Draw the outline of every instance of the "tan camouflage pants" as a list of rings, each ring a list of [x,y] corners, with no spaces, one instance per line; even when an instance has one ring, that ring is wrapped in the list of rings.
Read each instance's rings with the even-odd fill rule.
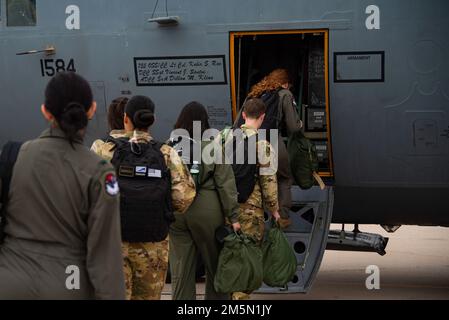
[[[263,240],[265,227],[264,214],[264,210],[248,204],[241,204],[239,210],[239,221],[241,225],[241,230],[243,233],[252,237],[261,245]]]
[[[239,221],[241,225],[241,230],[243,233],[252,237],[261,245],[263,241],[265,227],[264,214],[264,210],[248,204],[241,204],[239,212]],[[250,292],[234,292],[232,295],[232,300],[246,300],[250,298]]]
[[[124,271],[126,286],[126,300],[160,300],[162,291],[165,283],[168,267],[168,260],[169,244],[168,239],[155,243],[122,243],[122,250],[124,261]]]

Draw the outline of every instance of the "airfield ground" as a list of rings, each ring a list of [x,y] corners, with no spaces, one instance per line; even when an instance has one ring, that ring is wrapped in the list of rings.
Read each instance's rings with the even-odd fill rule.
[[[392,234],[388,234],[379,226],[360,226],[361,231],[381,234],[382,235],[391,238],[387,247],[387,254],[383,257],[375,253],[332,251],[326,251],[319,273],[311,290],[308,294],[253,294],[251,299],[270,300],[338,299],[449,299],[449,228],[404,226]],[[368,265],[377,265],[380,270],[380,290],[368,290],[365,285],[366,278],[370,275],[365,273]],[[197,288],[198,299],[204,299],[204,283],[198,283]],[[163,300],[171,299],[171,288],[168,283],[164,289]],[[340,225],[333,225],[331,229],[338,229]],[[347,226],[346,230],[351,230]]]

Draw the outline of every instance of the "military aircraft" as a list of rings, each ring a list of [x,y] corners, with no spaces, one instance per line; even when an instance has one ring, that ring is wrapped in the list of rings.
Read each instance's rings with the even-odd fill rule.
[[[449,64],[448,59],[449,1],[399,0],[393,2],[384,0],[335,1],[327,0],[248,0],[244,1],[182,0],[0,0],[0,148],[7,140],[24,140],[36,137],[46,125],[39,111],[45,85],[52,76],[64,70],[79,72],[90,81],[98,104],[98,114],[91,124],[86,142],[107,135],[106,112],[108,103],[117,96],[148,95],[155,101],[157,108],[157,123],[153,129],[155,138],[167,139],[182,106],[195,99],[207,106],[213,126],[220,129],[232,123],[251,86],[272,70],[281,67],[290,71],[299,112],[304,123],[305,134],[315,143],[320,160],[320,173],[328,187],[322,191],[317,187],[307,190],[294,189],[293,225],[285,231],[298,256],[298,274],[285,289],[262,287],[263,292],[307,292],[318,270],[325,248],[359,250],[375,250],[382,254],[387,240],[357,230],[329,232],[330,223],[353,224],[380,224],[391,232],[401,225],[449,226]]]

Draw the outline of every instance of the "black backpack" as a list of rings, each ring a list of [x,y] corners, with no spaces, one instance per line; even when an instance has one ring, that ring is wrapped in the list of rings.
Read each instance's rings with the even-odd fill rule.
[[[128,138],[115,139],[111,137],[107,140],[116,146],[113,158],[111,161],[116,170],[120,189],[120,212],[121,218],[122,240],[130,243],[143,242],[159,242],[167,238],[170,223],[174,222],[171,194],[171,177],[163,155],[160,149],[163,144],[153,140],[148,143],[131,143]]]
[[[267,135],[266,140],[270,142],[270,134],[269,130],[274,129],[280,129],[279,125],[281,121],[281,110],[279,110],[279,105],[280,101],[279,90],[275,90],[277,91],[272,91],[264,93],[260,98],[266,105],[266,111],[265,118],[259,130],[262,129],[267,130]],[[237,121],[234,126],[234,130],[240,128],[244,124],[244,120],[240,112],[239,117]]]
[[[8,142],[3,148],[0,158],[0,179],[2,183],[1,193],[0,198],[1,207],[0,212],[0,245],[3,241],[5,236],[4,232],[4,228],[6,224],[5,216],[7,204],[9,200],[9,196],[10,184],[13,172],[13,169],[19,153],[22,143],[14,142]]]
[[[249,138],[245,136],[243,137],[234,135],[232,140],[230,139],[224,144],[225,148],[225,156],[229,162],[232,158],[232,168],[234,173],[238,195],[238,203],[242,204],[246,202],[254,190],[258,177],[257,150],[257,135],[254,135]],[[255,157],[251,158],[249,153],[255,150]],[[255,143],[255,147],[251,151],[250,145]],[[230,154],[231,150],[233,154]]]
[[[259,129],[264,129],[268,130],[273,129],[279,129],[280,118],[279,101],[280,103],[279,91],[272,91],[263,94],[260,98],[262,99],[265,104],[267,108],[265,117],[264,121]]]

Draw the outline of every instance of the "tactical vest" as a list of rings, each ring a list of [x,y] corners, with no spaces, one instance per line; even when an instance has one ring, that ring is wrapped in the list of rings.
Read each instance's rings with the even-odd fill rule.
[[[122,240],[128,242],[159,242],[167,238],[169,226],[174,220],[171,195],[171,177],[163,155],[160,149],[162,144],[153,140],[148,143],[131,143],[128,138],[115,139],[111,137],[107,140],[116,145],[112,161],[116,170],[120,189],[120,208]]]
[[[227,141],[225,145],[225,156],[228,160],[228,161],[232,159],[232,168],[234,173],[238,195],[238,203],[242,204],[246,202],[253,192],[258,180],[258,171],[259,169],[257,157],[257,134],[250,137],[244,136],[233,136],[232,140]],[[253,148],[250,148],[250,144],[253,144]]]

